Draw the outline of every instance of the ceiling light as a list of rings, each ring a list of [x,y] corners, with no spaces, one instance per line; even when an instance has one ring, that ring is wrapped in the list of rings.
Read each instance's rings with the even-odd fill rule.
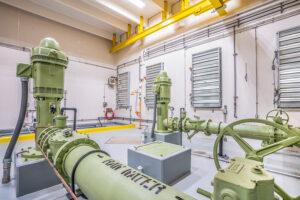
[[[134,22],[138,24],[140,23],[140,22],[139,18],[132,14],[126,10],[108,1],[102,0],[96,0],[96,2],[116,12],[120,14]]]
[[[128,0],[128,1],[137,7],[141,8],[145,7],[145,4],[143,0]]]

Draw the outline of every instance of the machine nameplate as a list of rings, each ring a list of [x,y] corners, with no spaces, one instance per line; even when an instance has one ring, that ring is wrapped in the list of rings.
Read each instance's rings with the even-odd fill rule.
[[[228,168],[229,171],[234,173],[239,174],[241,170],[242,170],[245,165],[240,163],[232,163]]]

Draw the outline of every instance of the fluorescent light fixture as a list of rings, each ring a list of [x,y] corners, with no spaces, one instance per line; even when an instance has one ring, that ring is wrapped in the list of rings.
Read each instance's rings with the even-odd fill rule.
[[[127,0],[134,5],[139,8],[141,8],[145,7],[145,2],[142,0]]]
[[[127,18],[132,21],[138,24],[140,23],[140,21],[139,17],[136,16],[132,14],[126,10],[120,7],[115,4],[105,0],[96,0],[96,2],[116,12]]]

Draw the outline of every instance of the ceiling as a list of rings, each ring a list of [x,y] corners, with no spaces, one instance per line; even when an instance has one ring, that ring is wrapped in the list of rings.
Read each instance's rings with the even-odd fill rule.
[[[147,20],[161,11],[163,7],[163,0],[139,0],[144,2],[145,7],[140,8],[131,3],[130,0],[0,0],[2,2],[7,4],[52,20],[90,33],[110,40],[112,39],[112,34],[115,33],[118,35],[127,32],[127,27],[129,23],[134,27],[138,25],[140,16],[144,16],[144,25],[147,26]],[[180,1],[177,0],[168,0],[169,6]]]

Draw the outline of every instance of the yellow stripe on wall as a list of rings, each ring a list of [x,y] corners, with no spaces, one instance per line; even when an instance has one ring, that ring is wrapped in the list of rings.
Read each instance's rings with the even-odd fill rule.
[[[78,133],[86,134],[99,132],[108,131],[124,129],[135,128],[136,126],[135,124],[131,124],[129,125],[114,126],[108,127],[101,127],[97,128],[83,129],[77,130]],[[33,140],[35,139],[35,134],[27,134],[25,135],[20,135],[18,139],[18,141]],[[0,137],[0,143],[6,143],[10,142],[12,136],[3,136],[5,137]]]

